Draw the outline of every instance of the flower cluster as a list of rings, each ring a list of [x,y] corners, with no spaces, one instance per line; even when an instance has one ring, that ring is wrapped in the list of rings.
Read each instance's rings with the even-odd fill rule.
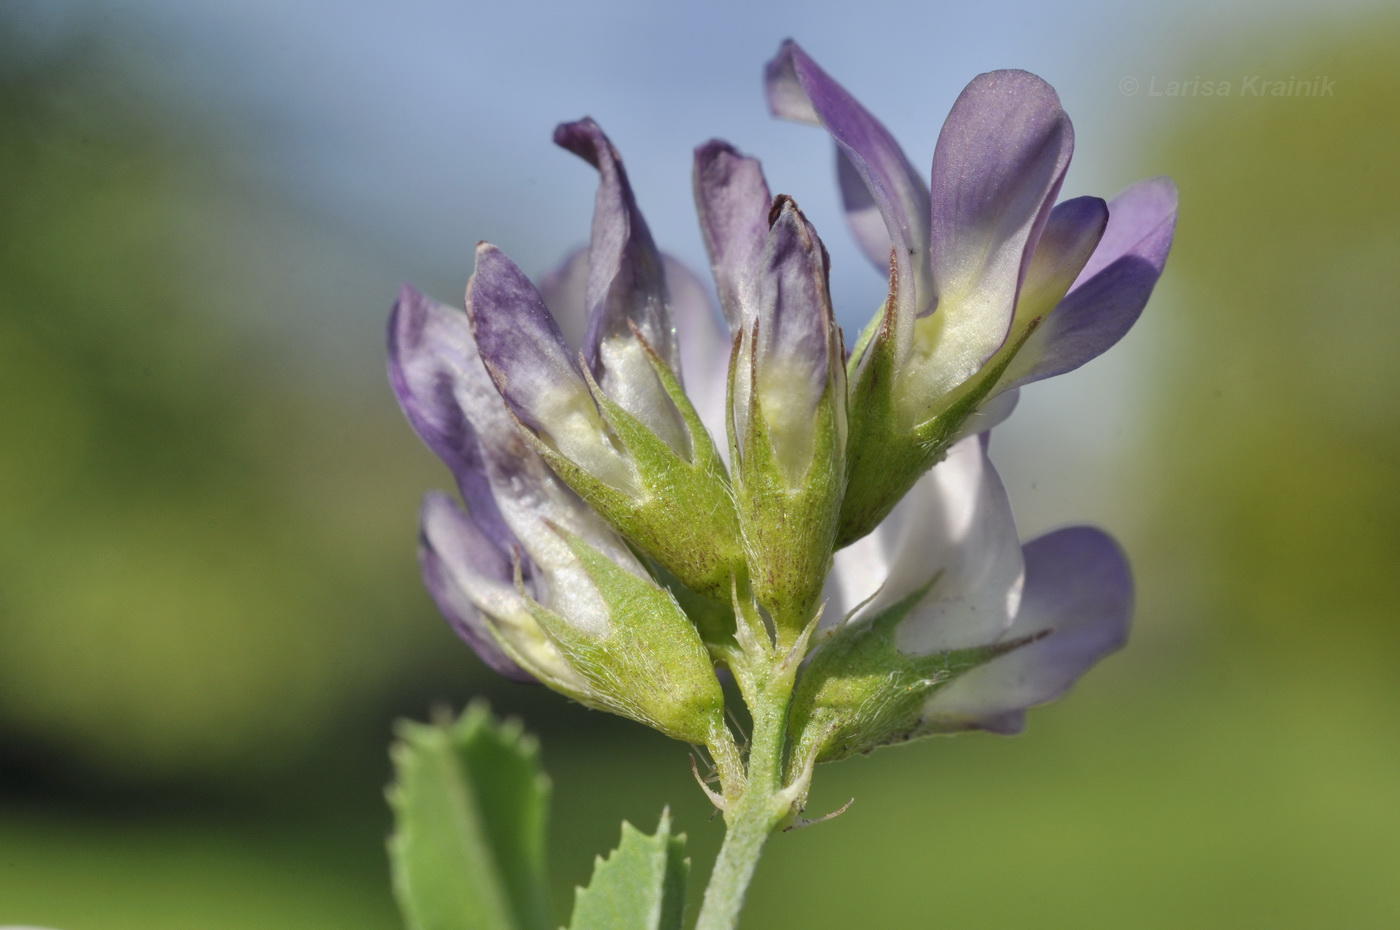
[[[511,678],[539,681],[588,705],[625,715],[726,757],[728,733],[716,664],[751,684],[753,655],[766,649],[793,675],[787,717],[795,768],[931,733],[1019,730],[1026,708],[1052,699],[1126,638],[1132,595],[1127,561],[1107,534],[1078,526],[1020,544],[1006,494],[987,455],[989,430],[1011,412],[1019,386],[1076,368],[1117,342],[1138,317],[1164,265],[1175,223],[1176,191],[1165,178],[1140,183],[1109,203],[1091,196],[1055,203],[1071,154],[1074,131],[1051,86],[1020,70],[980,74],[960,95],[941,132],[927,185],[883,126],[792,41],[767,65],[766,91],[774,115],[824,127],[836,145],[839,183],[856,241],[889,281],[882,307],[849,351],[832,312],[827,250],[791,196],[772,197],[758,161],[717,140],[695,149],[694,192],[723,317],[715,314],[703,283],[656,248],[615,148],[592,119],[559,126],[554,141],[593,165],[600,177],[590,244],[537,286],[494,246],[480,244],[463,314],[405,287],[389,325],[391,383],[414,429],[454,473],[466,510],[445,494],[429,494],[422,512],[421,562],[428,588],[444,614],[489,665]]]

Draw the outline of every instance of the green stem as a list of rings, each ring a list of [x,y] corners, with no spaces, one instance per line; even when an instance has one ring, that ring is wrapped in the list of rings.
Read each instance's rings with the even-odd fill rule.
[[[766,839],[792,815],[794,792],[783,785],[784,749],[786,738],[786,716],[792,688],[792,673],[774,667],[772,676],[750,699],[753,724],[746,785],[741,796],[726,814],[727,832],[708,885],[695,930],[733,930],[737,925],[744,898]]]

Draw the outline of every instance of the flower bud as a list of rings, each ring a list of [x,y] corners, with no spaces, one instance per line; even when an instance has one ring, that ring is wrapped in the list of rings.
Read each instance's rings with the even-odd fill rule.
[[[839,181],[851,228],[864,251],[888,278],[888,299],[863,333],[850,359],[851,428],[848,477],[837,544],[844,547],[868,534],[884,519],[909,488],[963,436],[986,431],[1012,411],[1017,386],[1077,367],[1113,345],[1137,319],[1163,267],[1175,224],[1175,191],[1164,178],[1143,183],[1106,207],[1096,198],[1080,198],[1054,206],[1073,148],[1074,130],[1053,88],[1027,71],[1003,70],[977,76],[958,97],[939,136],[927,185],[884,126],[795,43],[787,41],[767,67],[769,105],[776,116],[825,127],[836,146]]]
[[[704,745],[723,729],[723,695],[698,631],[667,590],[656,583],[619,535],[556,476],[525,441],[487,373],[464,314],[441,306],[406,288],[390,326],[391,381],[414,428],[455,472],[469,509],[465,513],[445,494],[429,494],[423,507],[420,558],[429,591],[451,623],[491,666],[513,678],[537,680],[583,703],[639,720],[676,738]]]
[[[829,295],[827,257],[821,242],[792,199],[779,196],[771,208],[771,225],[757,265],[753,306],[745,306],[743,327],[732,363],[730,386],[731,434],[734,485],[753,590],[759,602],[789,634],[798,632],[813,618],[829,566],[845,476],[845,382],[840,333],[835,324]]]
[[[468,289],[467,306],[485,364],[506,403],[553,470],[632,541],[692,589],[726,601],[732,577],[743,568],[738,529],[721,456],[683,387],[666,268],[636,205],[619,156],[596,123],[587,119],[559,126],[555,141],[597,167],[600,180],[582,298],[588,321],[581,354],[575,358],[534,286],[500,251],[485,245],[478,248],[478,265]]]

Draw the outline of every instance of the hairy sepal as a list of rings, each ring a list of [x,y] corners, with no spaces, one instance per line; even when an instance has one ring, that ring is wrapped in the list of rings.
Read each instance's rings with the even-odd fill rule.
[[[622,568],[578,536],[560,531],[608,606],[612,628],[602,637],[572,626],[565,617],[533,601],[530,611],[570,664],[588,684],[589,694],[576,698],[585,704],[642,722],[674,738],[698,745],[707,745],[723,725],[723,695],[709,656],[695,627],[669,591]]]

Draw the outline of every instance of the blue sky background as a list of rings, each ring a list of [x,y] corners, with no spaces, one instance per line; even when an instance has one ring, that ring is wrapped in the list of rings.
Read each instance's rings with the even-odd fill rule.
[[[1317,23],[1317,3],[1188,1],[1178,4],[837,2],[708,3],[613,0],[586,3],[322,2],[315,0],[51,0],[35,8],[35,40],[103,20],[127,37],[135,60],[176,105],[227,123],[223,156],[255,183],[330,219],[386,256],[380,280],[320,252],[293,263],[299,275],[344,275],[354,301],[299,301],[273,324],[326,344],[338,367],[365,365],[396,277],[408,278],[448,302],[459,301],[476,241],[490,239],[535,275],[586,240],[594,186],[592,170],[549,142],[555,124],[587,114],[599,120],[621,152],[658,244],[702,270],[706,263],[689,188],[691,149],[716,135],[763,159],[772,188],[797,197],[833,252],[833,296],[847,332],[856,331],[883,297],[883,285],[852,245],[841,218],[828,142],[820,131],[770,119],[761,91],[762,66],[790,35],[890,127],[916,166],[927,167],[943,119],[962,86],[978,72],[1009,66],[1035,71],[1056,86],[1076,126],[1076,155],[1063,194],[1111,196],[1135,180],[1164,172],[1150,145],[1155,132],[1197,101],[1149,98],[1150,80],[1237,79],[1244,74],[1293,77],[1287,46],[1239,60],[1238,73],[1201,75],[1192,62],[1208,51],[1218,63],[1234,37],[1289,33],[1300,22]],[[1132,440],[1134,415],[1160,361],[1171,354],[1170,274],[1148,313],[1122,346],[1078,374],[1036,386],[1023,397],[1023,413],[999,433],[999,458],[1027,532],[1107,514],[1102,482],[1113,472],[1113,450]],[[1338,29],[1383,3],[1348,0],[1327,9]],[[1077,475],[1053,501],[1035,492],[1037,475]],[[333,346],[352,332],[365,334],[348,355]],[[1127,77],[1138,80],[1138,94],[1122,92]],[[295,236],[279,248],[298,250]]]
[[[1107,193],[1155,169],[1140,140],[1163,114],[1165,102],[1123,96],[1118,83],[1124,76],[1189,78],[1191,49],[1315,16],[1316,3],[1047,4],[1022,0],[1000,4],[779,2],[762,3],[626,2],[485,4],[436,0],[321,2],[314,0],[46,0],[35,8],[52,32],[102,15],[155,56],[142,63],[171,94],[195,110],[234,115],[246,130],[230,153],[234,161],[345,222],[406,246],[428,263],[460,263],[476,239],[491,238],[530,268],[542,268],[585,236],[591,201],[589,170],[548,142],[553,125],[588,113],[598,119],[620,147],[658,241],[695,264],[704,262],[688,189],[690,149],[716,135],[764,158],[773,186],[798,197],[840,256],[849,248],[839,222],[828,150],[818,132],[770,120],[760,90],[761,68],[783,38],[791,35],[889,125],[919,167],[927,164],[943,118],[960,88],[977,72],[1003,67],[1032,69],[1058,87],[1078,130],[1078,150],[1065,193]],[[868,292],[866,269],[837,261],[837,291]],[[1328,7],[1334,21],[1383,3],[1349,0]],[[1287,61],[1241,61],[1240,69],[1287,76]]]

